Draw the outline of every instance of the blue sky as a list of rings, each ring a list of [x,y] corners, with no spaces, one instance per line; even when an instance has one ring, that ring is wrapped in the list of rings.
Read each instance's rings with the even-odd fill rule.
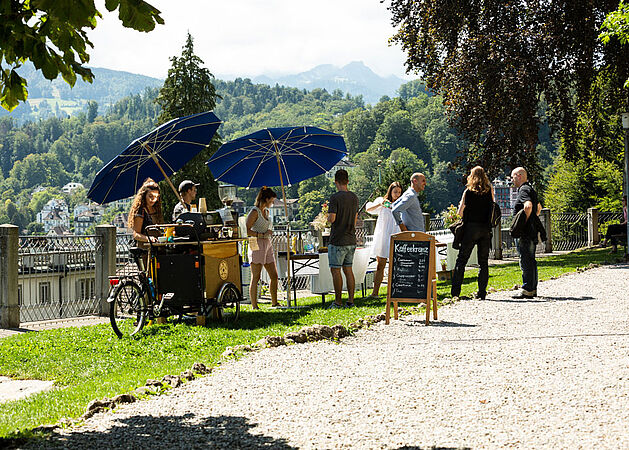
[[[94,44],[89,65],[133,72],[164,79],[170,64],[169,57],[180,54],[188,30],[195,40],[195,52],[215,75],[253,76],[265,73],[274,75],[302,72],[320,64],[331,64],[342,66],[353,61],[362,61],[378,74],[384,76],[392,74],[407,78],[404,73],[404,54],[398,46],[388,46],[388,40],[395,32],[390,23],[390,14],[386,8],[389,2],[382,3],[378,0],[181,0],[147,0],[161,11],[166,24],[149,33],[142,33],[123,28],[114,14],[105,13],[104,0],[96,0],[97,7],[103,14],[103,18],[95,30],[88,34]]]

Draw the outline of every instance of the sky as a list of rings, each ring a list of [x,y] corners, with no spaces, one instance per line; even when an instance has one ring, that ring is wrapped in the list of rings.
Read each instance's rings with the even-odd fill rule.
[[[180,56],[188,30],[194,39],[194,51],[215,76],[250,77],[262,74],[276,75],[293,74],[309,70],[320,64],[343,66],[354,61],[362,61],[380,76],[396,75],[408,79],[404,69],[405,56],[399,46],[389,46],[388,39],[396,32],[390,22],[390,13],[386,8],[389,2],[382,3],[378,0],[180,0],[146,0],[161,12],[166,25],[159,25],[150,34],[124,28],[116,15],[106,11],[103,0],[96,0],[97,7],[103,16],[95,30],[90,31],[88,35],[93,44],[89,66],[120,70],[161,78],[167,77],[170,56]]]

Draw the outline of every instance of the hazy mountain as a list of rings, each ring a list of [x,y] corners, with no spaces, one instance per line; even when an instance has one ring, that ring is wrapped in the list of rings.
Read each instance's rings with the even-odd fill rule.
[[[28,103],[20,104],[10,115],[20,121],[41,119],[54,115],[62,117],[83,110],[87,101],[94,100],[99,103],[99,112],[103,113],[108,106],[127,96],[142,93],[147,88],[162,87],[163,80],[142,75],[102,68],[90,68],[94,74],[94,80],[91,84],[83,81],[80,77],[72,88],[60,77],[52,81],[45,79],[40,71],[36,71],[31,62],[25,64],[19,71],[20,75],[26,79],[29,92]],[[10,114],[0,107],[0,116]]]
[[[273,77],[263,75],[252,78],[252,82],[268,84],[272,86],[276,84],[308,89],[323,88],[330,93],[336,89],[355,95],[362,95],[366,103],[376,104],[383,95],[394,97],[398,88],[407,81],[395,76],[381,77],[375,73],[363,63],[364,62],[352,62],[341,68],[329,64],[319,65],[308,71],[292,75]]]

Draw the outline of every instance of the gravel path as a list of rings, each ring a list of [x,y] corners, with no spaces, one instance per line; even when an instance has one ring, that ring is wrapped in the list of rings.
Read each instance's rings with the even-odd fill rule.
[[[313,448],[463,448],[517,447],[522,448],[629,448],[629,264],[594,269],[542,283],[538,291],[544,297],[526,301],[512,299],[513,292],[494,293],[486,300],[462,301],[439,310],[439,322],[425,328],[422,316],[410,316],[386,326],[382,322],[336,344],[327,341],[263,350],[237,361],[229,361],[211,375],[189,383],[166,396],[122,406],[112,413],[99,414],[86,421],[84,426],[56,435],[46,448]]]

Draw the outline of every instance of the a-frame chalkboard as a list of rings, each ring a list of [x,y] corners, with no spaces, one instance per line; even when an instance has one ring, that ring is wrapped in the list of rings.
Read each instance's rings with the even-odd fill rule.
[[[414,231],[408,231],[395,234],[391,236],[386,313],[386,325],[390,319],[390,308],[392,303],[394,307],[394,318],[398,319],[398,303],[426,303],[426,322],[428,326],[430,318],[431,300],[433,308],[433,318],[437,319],[436,293],[435,246],[436,238],[430,234]]]

